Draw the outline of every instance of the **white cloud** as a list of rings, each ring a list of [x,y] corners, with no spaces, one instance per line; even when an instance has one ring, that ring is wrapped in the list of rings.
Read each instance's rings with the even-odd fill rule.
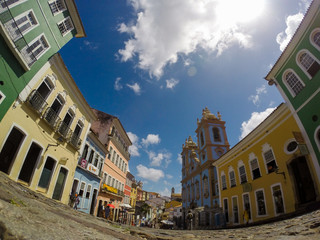
[[[134,83],[133,85],[127,84],[128,87],[133,90],[136,95],[140,95],[141,93],[141,89],[138,83]]]
[[[261,87],[256,89],[256,94],[254,95],[249,96],[249,98],[248,99],[253,102],[254,105],[258,106],[260,102],[260,98],[261,94],[266,94],[267,92],[266,85],[262,85]]]
[[[181,154],[178,153],[177,156],[177,160],[181,165],[182,163],[182,158]]]
[[[119,91],[124,87],[120,84],[121,78],[119,77],[117,78],[116,79],[114,85],[114,89],[118,91]]]
[[[164,174],[162,170],[152,168],[148,168],[140,164],[136,167],[138,174],[137,172],[137,176],[138,176],[145,179],[155,182],[159,181],[159,179],[164,177]]]
[[[130,4],[133,6],[136,16],[136,22],[127,24],[121,23],[118,28],[119,33],[127,33],[130,37],[124,44],[124,48],[118,51],[122,61],[127,61],[135,57],[138,59],[138,67],[149,72],[150,75],[159,78],[162,76],[164,67],[170,64],[176,63],[180,56],[186,56],[200,48],[204,49],[208,52],[215,52],[219,55],[231,46],[237,43],[241,47],[248,48],[252,46],[252,40],[250,35],[243,30],[242,26],[251,19],[258,16],[261,13],[264,6],[265,0],[196,0],[164,0],[160,1],[130,0]],[[184,63],[188,66],[188,61]]]
[[[166,88],[173,89],[179,82],[179,80],[172,78],[167,80],[166,81]]]
[[[98,44],[97,44],[93,42],[87,41],[89,40],[84,40],[83,42],[86,48],[90,50],[94,50],[98,49]]]
[[[132,156],[140,156],[139,150],[140,146],[139,145],[139,139],[137,135],[131,132],[127,132],[127,134],[129,137],[132,143],[132,144],[129,148],[129,152],[131,155]]]
[[[171,195],[171,191],[167,188],[165,188],[165,189],[159,192],[159,193],[161,196],[165,196],[170,197]]]
[[[158,134],[148,134],[146,139],[143,138],[142,140],[142,144],[147,147],[148,145],[152,144],[156,144],[160,143],[161,140]]]
[[[151,159],[150,166],[161,166],[161,165],[164,160],[164,167],[166,168],[169,164],[171,162],[170,157],[171,159],[171,154],[166,152],[156,154],[155,152],[152,151],[148,152],[148,153],[150,161]]]
[[[268,108],[263,112],[254,112],[251,114],[251,118],[247,121],[242,123],[241,126],[241,135],[239,138],[239,140],[243,139],[246,136],[256,127],[272,113],[276,108]]]
[[[172,179],[174,177],[172,175],[168,174],[166,174],[166,176],[168,179]]]
[[[280,50],[283,51],[291,39],[300,23],[303,18],[303,14],[299,12],[300,13],[298,13],[294,15],[289,15],[286,19],[286,24],[287,26],[284,32],[279,33],[276,38],[277,43],[280,45]]]

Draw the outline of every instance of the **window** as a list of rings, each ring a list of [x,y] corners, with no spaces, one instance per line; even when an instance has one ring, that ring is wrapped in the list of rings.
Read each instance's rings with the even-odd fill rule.
[[[221,142],[221,139],[219,129],[215,127],[214,129],[213,127],[213,137],[215,142]]]
[[[111,157],[113,153],[113,149],[110,145],[109,155],[108,153],[108,159],[111,160]]]
[[[262,190],[257,190],[255,193],[256,197],[257,211],[258,216],[265,215],[266,215],[266,208],[264,196],[264,191]]]
[[[96,167],[98,167],[99,157],[98,153],[97,155],[96,153],[95,159],[93,165]]]
[[[37,111],[41,113],[46,105],[47,105],[46,100],[49,95],[52,91],[54,87],[54,86],[49,77],[46,77],[37,90],[34,91],[30,96],[28,100],[32,107]]]
[[[88,152],[89,146],[86,144],[82,153],[82,158],[85,159],[86,159]]]
[[[187,186],[188,192],[188,200],[190,203],[191,199],[191,196],[190,185]]]
[[[315,44],[319,47],[320,47],[320,32],[319,31],[314,34],[312,39]]]
[[[73,120],[75,114],[69,109],[65,116],[63,120],[59,125],[60,125],[58,130],[61,135],[65,138],[67,137],[70,132],[70,126]]]
[[[314,134],[315,141],[318,147],[318,148],[320,152],[320,126],[318,126]]]
[[[11,8],[17,5],[26,1],[27,0],[0,0],[0,13],[5,11],[9,8]]]
[[[42,172],[39,182],[38,186],[47,189],[52,176],[53,170],[55,166],[55,160],[50,157],[48,157],[45,164],[43,169]]]
[[[277,168],[276,160],[275,159],[272,149],[267,150],[269,151],[264,152],[264,157],[267,168],[267,172],[270,173],[274,172]]]
[[[261,177],[260,168],[259,170],[258,160],[256,158],[252,160],[251,159],[250,163],[252,174],[252,178],[253,180],[258,178]]]
[[[273,186],[272,189],[273,199],[275,210],[276,215],[284,213],[284,205],[280,185],[275,185],[277,186]]]
[[[230,170],[229,174],[230,180],[230,187],[232,187],[236,186],[236,183],[235,174],[233,170]]]
[[[63,0],[54,0],[56,1],[49,2],[49,5],[51,10],[54,15],[65,10],[66,10],[66,8],[65,4]]]
[[[207,198],[209,197],[209,190],[208,177],[205,175],[204,174],[203,181],[204,197]]]
[[[222,190],[228,189],[227,188],[226,177],[224,173],[223,173],[221,177],[222,186]]]
[[[116,162],[115,160],[115,165],[118,166],[119,156],[117,153]]]
[[[79,192],[79,196],[81,196],[82,198],[83,195],[86,183],[85,182],[81,182],[80,191]]]
[[[45,115],[44,117],[47,122],[53,127],[55,127],[59,119],[59,117],[58,117],[64,103],[64,100],[62,96],[60,95],[59,94],[52,104],[51,107],[50,107],[46,110]]]
[[[108,179],[107,185],[109,185],[110,187],[111,181],[111,176],[109,174]]]
[[[34,11],[28,11],[24,13],[5,23],[4,25],[9,35],[13,41],[16,41],[36,26],[38,23],[33,12]]]
[[[290,154],[294,152],[298,149],[298,143],[294,140],[291,141],[286,145],[285,150],[286,153]]]
[[[94,153],[94,150],[91,150],[90,155],[88,161],[90,163],[92,163],[95,151]]]
[[[83,127],[83,123],[79,120],[77,123],[76,127],[72,134],[70,141],[71,144],[75,147],[79,148],[81,143],[80,135],[81,135]]]
[[[191,184],[192,196],[192,200],[195,200],[195,187],[193,183]]]
[[[91,185],[88,185],[87,188],[86,194],[86,198],[89,198],[90,197],[91,189]]]
[[[59,31],[61,32],[62,36],[66,35],[69,32],[74,28],[70,17],[68,17],[58,24]]]
[[[245,166],[243,165],[242,164],[239,168],[240,183],[242,184],[247,182],[246,172],[245,170]]]
[[[319,64],[312,55],[308,53],[304,51],[304,52],[299,55],[298,57],[298,61],[303,70],[304,70],[312,77],[314,77],[319,70],[320,69],[320,65]]]
[[[285,74],[284,78],[284,82],[293,97],[294,97],[300,93],[303,89],[305,86],[305,85],[297,76],[293,71],[289,71]]]
[[[204,139],[203,132],[201,132],[200,135],[200,140],[201,146],[204,145]]]
[[[116,152],[117,151],[113,151],[112,162],[113,164],[115,162]]]
[[[200,187],[198,179],[195,183],[196,185],[196,199],[199,200],[200,196]]]
[[[26,62],[28,63],[29,67],[35,63],[49,48],[49,45],[44,35],[42,35],[34,40],[26,46],[21,50],[21,54],[22,54]]]

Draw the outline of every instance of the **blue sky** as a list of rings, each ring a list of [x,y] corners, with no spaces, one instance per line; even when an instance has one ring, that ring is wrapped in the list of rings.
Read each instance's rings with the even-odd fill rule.
[[[303,17],[310,0],[129,0],[99,0],[89,4],[83,0],[78,0],[77,5],[87,34],[86,38],[74,39],[62,49],[61,54],[68,68],[84,96],[92,107],[119,117],[134,145],[130,148],[131,156],[129,168],[136,179],[143,181],[145,190],[158,192],[164,195],[170,194],[171,187],[175,187],[176,192],[180,192],[181,170],[181,160],[179,156],[186,138],[190,136],[196,141],[195,132],[197,118],[201,118],[202,111],[206,106],[214,115],[219,111],[226,122],[226,129],[230,145],[233,146],[267,116],[276,107],[283,101],[275,86],[269,87],[264,78],[277,59]]]

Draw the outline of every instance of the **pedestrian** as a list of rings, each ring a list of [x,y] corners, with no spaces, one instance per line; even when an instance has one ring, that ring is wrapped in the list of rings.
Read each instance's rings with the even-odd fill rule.
[[[108,219],[110,212],[110,207],[108,206],[106,207],[105,208],[105,218]]]
[[[189,209],[187,216],[188,224],[188,226],[189,224],[188,229],[192,230],[192,225],[193,215],[191,211]]]
[[[78,194],[76,192],[75,197],[74,209],[78,210],[76,209],[78,209],[79,202],[80,204],[80,199]]]
[[[248,225],[249,223],[249,213],[247,209],[245,209],[243,215],[243,219],[244,223]]]

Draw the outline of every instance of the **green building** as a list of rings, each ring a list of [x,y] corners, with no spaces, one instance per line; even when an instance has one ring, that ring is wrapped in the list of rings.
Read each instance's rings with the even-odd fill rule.
[[[293,133],[299,145],[301,152],[305,154],[310,154],[316,167],[318,178],[320,178],[320,172],[319,168],[320,158],[320,71],[320,0],[313,0],[300,25],[288,45],[270,71],[265,79],[269,81],[269,85],[275,85],[278,89],[285,100],[288,104],[298,124],[301,131]]]
[[[21,92],[32,79],[37,78],[37,74],[42,74],[38,72],[48,61],[57,52],[69,41],[74,37],[85,37],[86,35],[74,0],[0,0],[0,123],[7,111],[17,98],[19,100]]]

